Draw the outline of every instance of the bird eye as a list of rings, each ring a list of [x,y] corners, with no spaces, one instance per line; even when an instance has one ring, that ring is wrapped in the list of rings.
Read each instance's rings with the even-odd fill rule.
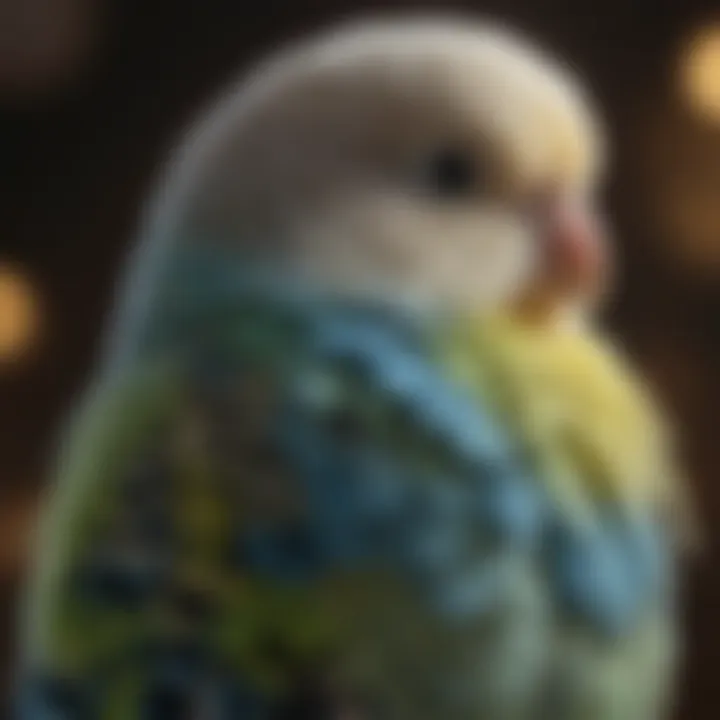
[[[448,147],[441,149],[430,156],[426,162],[423,171],[424,186],[438,196],[451,199],[466,196],[477,188],[478,180],[478,175],[474,157],[468,152],[461,149]]]

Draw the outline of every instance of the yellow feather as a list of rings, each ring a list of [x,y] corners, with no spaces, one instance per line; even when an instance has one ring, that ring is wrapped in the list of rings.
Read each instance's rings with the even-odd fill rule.
[[[571,513],[591,512],[596,500],[606,499],[624,504],[664,502],[674,474],[671,452],[661,418],[640,381],[605,339],[574,328],[532,326],[510,318],[495,318],[483,320],[471,319],[457,322],[450,332],[445,354],[457,374],[483,396],[493,402],[511,428],[517,432],[544,479],[559,500],[573,505]]]

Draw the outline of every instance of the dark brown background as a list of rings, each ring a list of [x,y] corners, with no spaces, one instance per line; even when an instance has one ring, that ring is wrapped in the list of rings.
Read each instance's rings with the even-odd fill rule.
[[[719,717],[720,627],[715,614],[720,595],[720,570],[715,522],[720,516],[720,498],[715,486],[720,470],[718,361],[720,357],[720,237],[703,250],[702,268],[682,265],[682,244],[689,241],[655,220],[677,187],[692,195],[697,180],[718,185],[717,204],[710,192],[709,205],[720,205],[720,128],[691,118],[674,92],[673,75],[679,47],[689,31],[712,20],[713,3],[691,0],[663,3],[659,0],[513,0],[459,3],[267,2],[242,6],[238,0],[130,0],[113,4],[90,0],[0,0],[0,262],[17,262],[33,280],[41,297],[44,322],[40,345],[21,363],[0,370],[0,644],[9,670],[14,622],[15,593],[22,573],[38,495],[44,481],[58,422],[90,368],[118,265],[132,237],[138,209],[159,163],[199,104],[258,53],[299,32],[315,29],[336,17],[389,7],[460,7],[510,20],[564,54],[584,75],[604,109],[615,148],[607,198],[624,267],[619,293],[607,316],[680,421],[683,444],[709,533],[707,555],[691,570],[686,610],[690,646],[680,717],[697,720]]]

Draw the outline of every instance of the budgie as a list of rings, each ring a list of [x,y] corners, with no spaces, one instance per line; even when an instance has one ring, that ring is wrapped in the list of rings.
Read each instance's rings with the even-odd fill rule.
[[[222,720],[659,720],[669,707],[679,647],[675,601],[681,541],[675,510],[684,494],[667,429],[647,390],[591,319],[609,281],[609,252],[595,198],[604,156],[602,131],[591,102],[567,67],[519,35],[475,20],[399,18],[348,25],[297,43],[261,64],[209,110],[180,146],[149,210],[97,371],[69,426],[40,530],[26,598],[17,706],[21,720],[152,720],[183,718]]]

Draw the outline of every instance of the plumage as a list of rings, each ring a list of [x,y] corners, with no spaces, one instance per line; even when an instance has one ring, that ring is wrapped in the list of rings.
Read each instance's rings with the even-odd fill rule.
[[[29,589],[19,717],[118,720],[200,717],[263,720],[360,717],[366,720],[657,720],[663,711],[674,657],[675,544],[669,518],[675,473],[657,411],[631,370],[589,326],[556,321],[553,305],[574,307],[584,289],[533,258],[542,236],[502,182],[504,221],[496,225],[498,201],[486,198],[492,173],[536,178],[550,173],[577,188],[587,181],[593,155],[589,119],[562,71],[519,42],[478,26],[411,24],[368,27],[304,48],[260,74],[261,82],[226,102],[191,146],[139,252],[106,360],[71,425],[38,546],[38,565]],[[390,160],[372,144],[389,129],[372,116],[357,124],[344,111],[375,94],[374,113],[413,112],[434,98],[443,119],[490,133],[501,161],[487,162],[488,186],[456,201],[451,196],[478,175],[442,165],[442,199],[390,187],[369,169]],[[510,114],[487,115],[491,91],[482,85],[473,105],[465,61],[479,73],[494,73],[509,84],[497,107],[525,106],[521,133]],[[386,190],[383,202],[357,182],[361,167]],[[309,148],[320,153],[314,176],[296,184]],[[505,267],[494,259],[504,241],[520,253]],[[437,116],[429,128],[418,122],[414,134],[435,144]],[[367,165],[347,149],[364,140]],[[469,230],[489,246],[466,249]],[[267,154],[270,139],[295,155]],[[294,187],[303,202],[289,202]]]

